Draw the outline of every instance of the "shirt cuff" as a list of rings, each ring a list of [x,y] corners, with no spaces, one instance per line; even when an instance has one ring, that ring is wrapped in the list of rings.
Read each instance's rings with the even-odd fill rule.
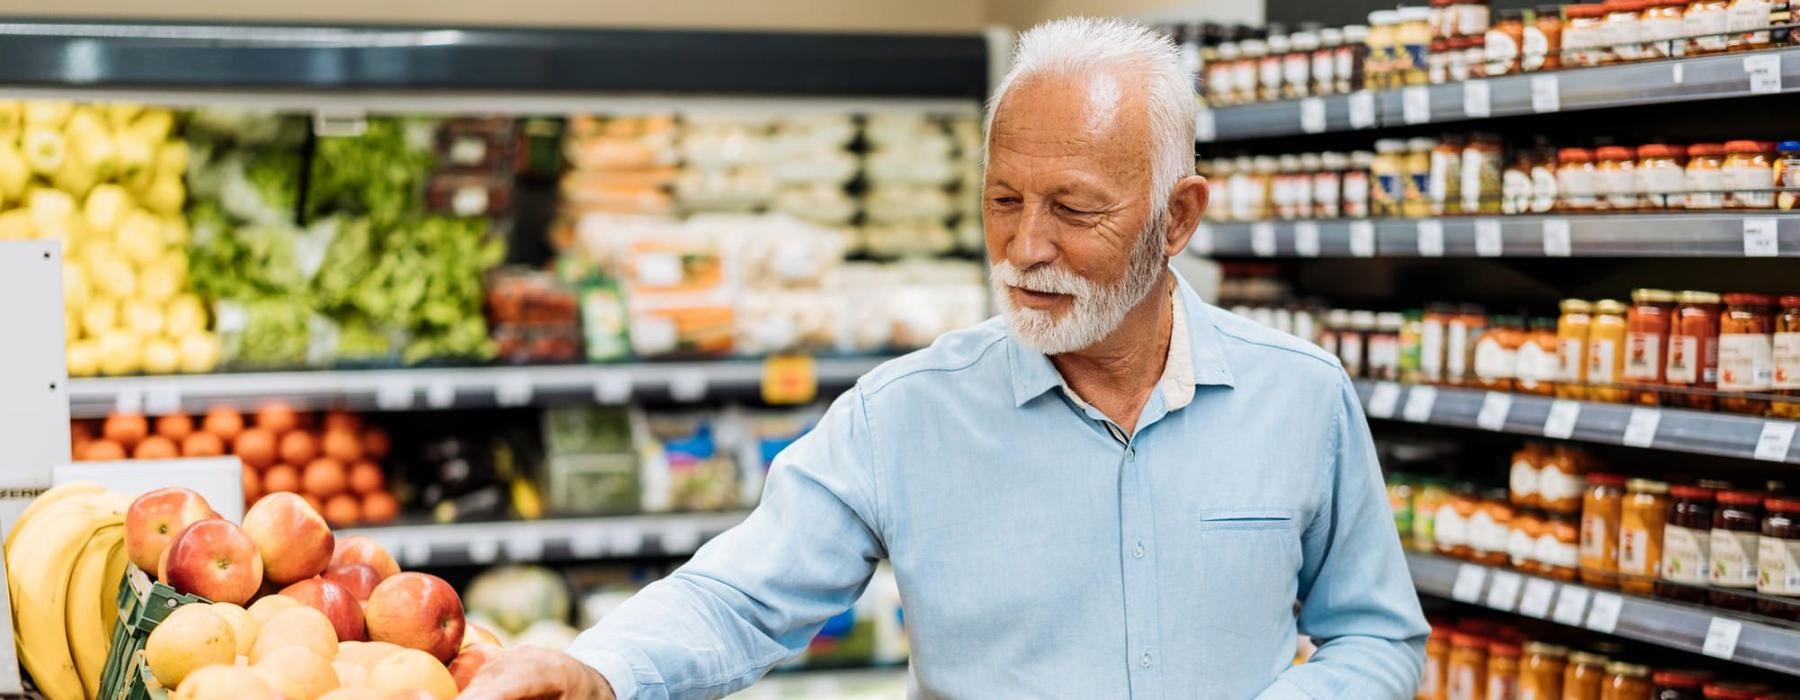
[[[1314,696],[1303,689],[1290,679],[1278,677],[1273,683],[1256,696],[1256,700],[1317,700]]]
[[[621,655],[612,651],[596,649],[572,649],[568,652],[576,659],[598,671],[611,687],[617,700],[633,700],[638,696],[639,686],[636,677],[628,661]]]

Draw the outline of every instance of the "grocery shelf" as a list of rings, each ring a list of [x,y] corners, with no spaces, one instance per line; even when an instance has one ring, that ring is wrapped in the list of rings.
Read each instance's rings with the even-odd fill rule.
[[[884,34],[424,26],[420,27],[0,19],[0,86],[184,89],[266,88],[279,90],[456,91],[761,95],[766,96],[836,95],[983,98],[988,86],[989,40],[981,34]]]
[[[1542,619],[1682,651],[1701,654],[1789,674],[1800,675],[1800,628],[1760,621],[1709,608],[1673,603],[1530,576],[1500,568],[1484,566],[1434,554],[1407,552],[1407,562],[1418,593]]]
[[[1201,119],[1210,120],[1211,134],[1203,123],[1201,141],[1220,141],[1348,131],[1358,126],[1394,127],[1542,113],[1722,99],[1800,90],[1800,49],[1785,49],[1523,74],[1454,83],[1323,98],[1325,119],[1317,118],[1318,105],[1308,106],[1305,99],[1215,109]],[[1372,100],[1373,104],[1358,107],[1357,119],[1352,119],[1352,100]]]
[[[668,514],[440,524],[428,523],[352,528],[339,531],[338,536],[364,535],[383,545],[404,568],[504,563],[529,563],[657,556],[683,556],[693,554],[699,546],[745,519],[746,512]]]
[[[578,401],[620,404],[644,394],[689,402],[720,394],[754,393],[762,384],[764,365],[756,360],[724,360],[713,362],[652,362],[628,364],[308,371],[88,378],[74,379],[69,382],[70,416],[77,418],[102,417],[116,410],[161,414],[179,411],[198,412],[219,404],[249,409],[271,400],[284,400],[300,410],[346,409],[357,410],[437,410],[534,405]],[[887,358],[820,358],[813,363],[820,390],[844,389]]]
[[[1556,399],[1540,396],[1436,386],[1414,386],[1360,379],[1354,381],[1368,417],[1452,427],[1479,429],[1654,449],[1800,464],[1800,442],[1793,439],[1800,424],[1790,421],[1735,414]]]
[[[1210,242],[1210,252],[1204,242],[1190,246],[1197,252],[1218,257],[1538,257],[1800,257],[1800,212],[1749,212],[1460,217],[1420,219],[1327,220],[1205,224],[1196,237]]]

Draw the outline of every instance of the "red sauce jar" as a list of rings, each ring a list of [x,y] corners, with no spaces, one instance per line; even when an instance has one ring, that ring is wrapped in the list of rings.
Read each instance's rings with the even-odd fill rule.
[[[1720,392],[1719,405],[1726,411],[1760,415],[1768,410],[1770,404],[1765,395],[1771,388],[1773,377],[1772,349],[1775,315],[1773,297],[1763,294],[1731,293],[1723,296],[1725,308],[1720,320],[1717,388]]]
[[[1753,613],[1755,607],[1754,589],[1758,578],[1758,561],[1765,495],[1757,491],[1728,491],[1718,492],[1711,533],[1709,591],[1708,601],[1712,606]]]
[[[1625,383],[1633,385],[1632,400],[1643,405],[1656,405],[1659,401],[1659,387],[1663,384],[1666,364],[1664,354],[1676,308],[1676,296],[1672,291],[1656,289],[1636,289],[1631,294],[1632,304],[1627,313],[1627,331],[1624,367],[1622,373]]]
[[[1663,532],[1662,560],[1654,590],[1655,597],[1694,603],[1704,602],[1709,581],[1710,569],[1711,530],[1715,512],[1715,493],[1712,489],[1689,485],[1672,485],[1669,489],[1670,502]]]
[[[1677,309],[1671,325],[1664,379],[1671,393],[1670,402],[1689,408],[1707,410],[1714,407],[1714,390],[1717,382],[1719,317],[1721,312],[1719,295],[1710,292],[1684,291],[1677,294]]]

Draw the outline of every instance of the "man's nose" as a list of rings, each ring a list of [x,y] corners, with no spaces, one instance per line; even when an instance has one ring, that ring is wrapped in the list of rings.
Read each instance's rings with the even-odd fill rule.
[[[1034,207],[1028,209],[1019,219],[1019,227],[1008,248],[1007,255],[1010,262],[1019,269],[1023,270],[1054,261],[1058,256],[1056,224],[1049,213]]]

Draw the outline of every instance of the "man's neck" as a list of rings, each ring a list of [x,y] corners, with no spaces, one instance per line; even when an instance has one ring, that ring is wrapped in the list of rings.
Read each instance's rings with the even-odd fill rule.
[[[1068,386],[1084,401],[1098,409],[1128,434],[1134,434],[1137,420],[1150,394],[1157,386],[1165,368],[1171,337],[1174,311],[1171,295],[1173,275],[1165,272],[1150,292],[1126,316],[1115,331],[1099,343],[1084,350],[1051,356],[1050,360]]]

